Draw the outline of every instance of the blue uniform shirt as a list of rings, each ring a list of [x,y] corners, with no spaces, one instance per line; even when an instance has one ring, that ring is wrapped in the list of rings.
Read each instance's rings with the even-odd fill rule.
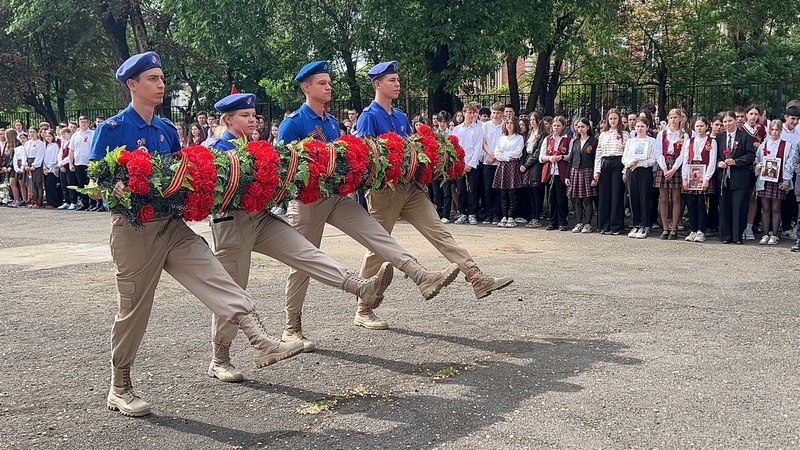
[[[279,127],[277,139],[285,144],[310,137],[325,142],[330,142],[341,136],[339,124],[334,117],[326,112],[321,117],[313,110],[308,105],[304,103],[298,110],[292,113],[283,120]]]
[[[393,132],[401,136],[407,136],[413,132],[407,117],[401,110],[393,107],[390,115],[380,104],[373,100],[369,106],[364,109],[357,122],[357,136],[376,136],[389,132]]]
[[[236,147],[231,141],[237,138],[228,130],[226,130],[221,137],[212,139],[207,147],[225,151],[232,150]]]
[[[98,126],[94,134],[90,152],[90,159],[95,160],[101,159],[109,152],[120,146],[124,146],[127,150],[133,150],[141,146],[147,148],[150,153],[156,153],[167,154],[179,151],[181,147],[181,142],[174,124],[167,119],[154,115],[150,124],[146,123],[130,104],[125,110],[103,122]]]

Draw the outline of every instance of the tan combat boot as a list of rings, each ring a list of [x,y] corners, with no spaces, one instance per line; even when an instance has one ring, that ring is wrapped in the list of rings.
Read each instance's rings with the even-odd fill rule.
[[[393,268],[388,262],[384,262],[376,275],[369,279],[364,279],[351,274],[346,277],[341,288],[346,292],[357,295],[362,302],[371,308],[377,307],[383,299],[383,294],[391,283],[393,276]]]
[[[303,352],[312,352],[315,348],[315,344],[304,336],[302,330],[301,313],[293,313],[287,310],[286,309],[287,323],[282,335],[282,340],[285,342],[292,342],[299,341],[303,343]]]
[[[360,300],[358,303],[358,309],[354,318],[354,324],[369,329],[377,330],[388,329],[388,324],[386,321],[382,320],[376,316],[372,308]]]
[[[213,357],[208,370],[208,375],[216,378],[224,382],[238,382],[243,381],[244,377],[242,372],[235,368],[231,362],[229,352],[231,343],[218,344],[212,342],[213,350]]]
[[[427,300],[431,299],[437,295],[441,289],[449,285],[456,277],[459,271],[458,264],[452,263],[442,270],[437,272],[429,270],[423,266],[414,257],[399,268],[403,272],[416,283],[423,297]]]
[[[239,321],[238,326],[247,337],[254,351],[254,364],[259,368],[267,366],[296,355],[303,352],[303,344],[299,341],[288,343],[282,341],[268,334],[266,329],[257,313],[253,311]]]
[[[144,401],[133,392],[130,376],[130,368],[117,368],[112,366],[112,372],[111,385],[107,399],[107,407],[111,410],[118,411],[125,416],[138,417],[147,415],[151,412],[150,405]]]
[[[477,267],[472,267],[467,273],[466,280],[472,284],[475,294],[478,299],[485,297],[492,293],[493,291],[501,289],[513,283],[513,278],[509,277],[494,278],[486,275]]]

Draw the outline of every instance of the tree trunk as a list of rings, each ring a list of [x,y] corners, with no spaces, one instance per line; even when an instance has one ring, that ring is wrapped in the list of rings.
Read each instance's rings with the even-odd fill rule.
[[[520,97],[518,80],[517,63],[518,57],[514,56],[507,56],[506,60],[508,83],[510,98],[510,102],[516,112],[520,111]]]
[[[548,115],[556,115],[555,101],[560,83],[560,76],[563,66],[564,60],[561,58],[556,58],[549,76],[547,86],[547,90],[545,94],[546,99],[545,110]]]
[[[142,53],[150,50],[150,46],[143,17],[139,0],[129,0],[130,4],[129,16],[132,30],[137,51],[137,53]]]
[[[55,114],[51,105],[44,102],[37,96],[31,93],[26,93],[28,94],[24,94],[24,103],[30,106],[38,113],[43,116],[46,121],[52,124],[58,123]],[[38,122],[37,124],[28,124],[38,126]]]
[[[361,96],[361,91],[356,78],[356,68],[355,63],[352,58],[347,54],[344,60],[346,70],[345,73],[346,81],[348,85],[350,93],[350,98],[349,107],[355,109],[360,112],[363,108],[363,104]]]
[[[130,57],[130,54],[127,42],[127,21],[125,17],[120,19],[116,18],[111,10],[109,3],[100,3],[97,8],[97,13],[106,35],[106,43],[111,55],[113,68],[119,67],[124,61]],[[121,100],[125,103],[130,102],[130,93],[125,87],[120,85],[119,92]]]
[[[537,55],[536,66],[526,105],[526,109],[532,112],[536,109],[540,101],[544,96],[546,77],[550,67],[550,60],[554,47],[554,43],[548,43]]]
[[[428,115],[431,116],[443,110],[453,114],[454,108],[454,97],[446,88],[446,81],[442,76],[442,72],[448,69],[450,64],[449,57],[449,46],[445,45],[440,45],[435,52],[426,52],[425,56],[427,63],[427,67],[431,75],[430,76],[434,83],[434,87],[428,89]]]

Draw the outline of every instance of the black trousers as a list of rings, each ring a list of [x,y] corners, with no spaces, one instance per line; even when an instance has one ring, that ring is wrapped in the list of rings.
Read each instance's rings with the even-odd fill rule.
[[[689,220],[692,232],[699,232],[697,231],[705,232],[707,221],[706,198],[710,197],[705,194],[686,194]]]
[[[782,219],[781,230],[788,231],[792,229],[791,223],[797,222],[798,208],[796,201],[795,190],[793,189],[787,192],[787,197],[782,201],[781,208],[781,217]]]
[[[517,193],[518,189],[499,189],[500,193],[501,208],[502,212],[502,217],[506,217],[510,219],[514,219],[516,214],[517,208]]]
[[[529,197],[531,212],[531,220],[539,220],[543,214],[545,191],[545,186],[539,183],[537,185],[530,187],[530,193]]]
[[[557,226],[567,226],[567,221],[569,209],[568,204],[568,200],[566,192],[566,186],[560,176],[552,175],[549,182],[550,188],[548,201],[549,215],[549,225],[554,227]]]
[[[76,165],[74,174],[76,178],[76,183],[79,188],[85,187],[89,183],[87,171],[88,166]],[[83,206],[87,207],[93,204],[93,203],[87,194],[78,194],[82,202]]]
[[[645,227],[650,227],[650,207],[652,203],[652,197],[653,175],[651,168],[642,167],[628,172],[627,181],[630,199],[630,205],[632,217],[632,223],[634,227],[644,226]]]
[[[493,181],[495,177],[497,166],[488,164],[483,164],[483,180],[485,200],[485,212],[488,219],[497,218],[499,219],[501,214],[501,208],[498,189],[492,188]]]
[[[746,226],[746,221],[749,204],[749,189],[738,189],[732,190],[728,187],[722,187],[720,196],[719,215],[720,222],[719,231],[719,240],[732,242],[742,240],[742,234]]]
[[[59,182],[59,176],[51,172],[46,176],[45,183],[45,189],[47,204],[51,206],[57,207],[61,205],[63,200],[61,191],[58,186]]]
[[[472,215],[477,214],[478,200],[479,193],[478,190],[478,183],[481,178],[480,164],[478,168],[472,169],[463,176],[458,178],[457,181],[458,198],[460,213],[466,215]]]
[[[719,229],[719,212],[720,188],[717,181],[717,177],[715,175],[710,181],[710,183],[714,183],[716,195],[707,195],[708,203],[708,208],[707,227],[711,229]]]
[[[625,185],[622,179],[622,175],[623,165],[620,157],[607,157],[603,158],[599,182],[598,211],[598,228],[602,231],[622,231],[624,228],[624,207]]]
[[[448,180],[442,184],[442,178],[434,179],[431,184],[433,193],[433,197],[437,212],[440,218],[450,218],[452,202],[452,191],[451,187],[452,181]]]
[[[64,201],[70,204],[76,203],[76,195],[77,193],[73,190],[68,188],[69,185],[75,185],[76,181],[72,182],[70,176],[71,173],[67,167],[67,170],[63,172],[59,172],[60,183],[61,187],[62,197]]]

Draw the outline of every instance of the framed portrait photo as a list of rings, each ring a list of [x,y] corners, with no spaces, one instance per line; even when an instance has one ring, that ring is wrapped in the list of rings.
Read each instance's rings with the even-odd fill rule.
[[[782,162],[780,158],[768,158],[763,161],[763,166],[761,170],[761,179],[765,181],[778,182],[781,168],[781,162]]]
[[[687,190],[692,191],[703,191],[703,183],[706,169],[706,165],[702,164],[687,164],[688,176],[688,185]]]

